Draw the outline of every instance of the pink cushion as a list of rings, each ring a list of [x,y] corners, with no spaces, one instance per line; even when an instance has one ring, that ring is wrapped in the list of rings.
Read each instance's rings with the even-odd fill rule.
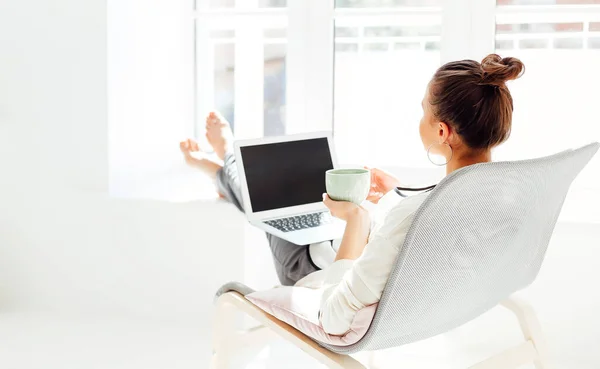
[[[348,332],[342,336],[328,335],[321,326],[318,317],[322,290],[302,287],[277,287],[270,290],[255,292],[245,296],[252,303],[271,315],[292,326],[308,336],[320,342],[340,346],[347,346],[356,343],[365,335],[370,325],[376,310],[377,304],[370,305],[358,311]]]

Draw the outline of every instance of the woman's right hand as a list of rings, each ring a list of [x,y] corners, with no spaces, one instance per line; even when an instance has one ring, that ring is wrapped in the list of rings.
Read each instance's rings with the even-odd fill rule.
[[[390,191],[396,187],[400,186],[399,180],[391,174],[381,169],[364,167],[369,170],[371,174],[371,188],[367,199],[373,203],[378,203],[381,198]]]

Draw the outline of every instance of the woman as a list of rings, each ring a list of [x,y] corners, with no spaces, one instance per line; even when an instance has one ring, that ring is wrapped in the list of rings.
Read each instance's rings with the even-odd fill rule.
[[[334,262],[322,269],[315,265],[316,251],[324,245],[298,246],[267,234],[281,284],[323,289],[320,316],[320,322],[328,334],[343,335],[348,331],[357,311],[368,305],[378,302],[416,211],[428,195],[427,191],[403,200],[393,190],[400,184],[397,179],[381,170],[372,169],[372,189],[368,199],[378,205],[374,215],[370,215],[363,207],[347,202],[336,202],[324,195],[322,199],[333,215],[347,222],[346,229],[336,254]],[[447,63],[438,69],[429,83],[422,102],[423,116],[420,122],[419,131],[427,155],[436,154],[446,158],[446,174],[470,165],[491,161],[491,149],[504,142],[510,135],[513,107],[513,101],[505,82],[518,78],[525,68],[522,62],[515,58],[503,58],[493,53],[480,62],[466,60]],[[214,176],[220,193],[242,210],[240,191],[234,158],[230,151],[233,138],[227,122],[213,112],[207,119],[207,138],[225,164],[221,166],[205,159],[193,159],[189,152],[198,150],[197,144],[190,139],[180,144],[188,163],[198,166]]]

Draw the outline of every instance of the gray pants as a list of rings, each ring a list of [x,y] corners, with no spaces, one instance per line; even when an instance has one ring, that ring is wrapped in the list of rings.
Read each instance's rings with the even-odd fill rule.
[[[320,270],[313,262],[309,253],[309,249],[306,245],[300,246],[267,233],[266,235],[269,243],[278,277],[282,285],[292,285],[302,278],[311,273]],[[224,162],[224,167],[217,172],[216,184],[219,191],[230,202],[243,212],[243,200],[241,194],[241,190],[235,157],[233,154],[226,154]]]

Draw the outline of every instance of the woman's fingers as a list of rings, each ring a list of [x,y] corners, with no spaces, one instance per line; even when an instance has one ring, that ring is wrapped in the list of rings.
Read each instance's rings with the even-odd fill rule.
[[[337,213],[335,204],[337,203],[331,199],[327,194],[323,194],[323,201],[324,205],[328,208],[331,214],[335,217],[337,217]]]
[[[371,196],[373,197],[368,197],[367,200],[368,201],[374,204],[378,204],[378,203],[381,199],[381,197],[375,196]]]
[[[384,189],[380,182],[376,179],[374,180],[372,180],[371,187],[371,191],[374,192],[384,192]]]
[[[376,168],[371,168],[367,166],[364,166],[363,168],[370,171],[370,175],[371,179],[370,178],[371,186],[371,187],[375,187],[377,186],[379,181],[377,173]]]
[[[345,201],[336,201],[331,199],[327,194],[323,194],[323,201],[325,205],[330,211],[332,216],[347,221],[350,216],[352,216],[359,206],[351,202]]]
[[[374,203],[378,203],[381,198],[383,197],[383,193],[379,191],[375,190],[371,190],[368,195],[367,198],[367,200]]]
[[[372,190],[369,192],[369,196],[377,196],[382,197],[383,195],[384,194],[380,191],[376,190]]]
[[[395,187],[399,185],[398,180],[391,174],[383,170],[376,168],[370,168],[371,174],[371,187],[379,192],[386,193],[390,191]]]
[[[333,202],[325,192],[322,196],[323,198],[323,202],[331,211],[331,206]]]

